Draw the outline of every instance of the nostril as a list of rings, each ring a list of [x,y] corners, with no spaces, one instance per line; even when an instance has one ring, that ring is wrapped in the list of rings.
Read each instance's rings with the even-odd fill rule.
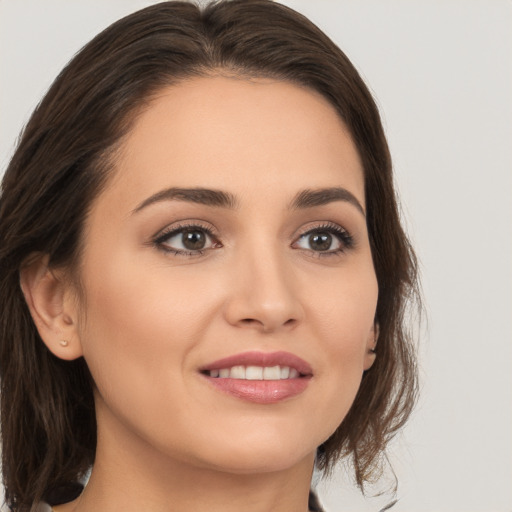
[[[242,325],[250,327],[255,326],[261,326],[265,330],[271,330],[275,327],[270,326],[265,322],[257,319],[251,318],[244,318],[239,320],[239,325]],[[282,326],[291,327],[295,325],[297,321],[295,318],[290,318],[283,323]]]

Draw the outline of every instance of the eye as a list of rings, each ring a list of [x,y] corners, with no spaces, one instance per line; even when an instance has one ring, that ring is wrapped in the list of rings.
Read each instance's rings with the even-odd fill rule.
[[[327,231],[317,231],[303,235],[302,235],[296,243],[297,247],[318,252],[335,251],[342,247],[340,240]]]
[[[347,231],[339,226],[328,224],[329,225],[319,226],[309,230],[300,236],[298,240],[292,245],[293,247],[318,253],[333,254],[337,254],[353,246],[353,238]]]
[[[209,229],[202,226],[194,225],[188,226],[175,226],[158,235],[154,243],[161,249],[167,252],[171,252],[178,255],[197,255],[201,254],[205,251],[211,249],[222,246],[215,238]]]

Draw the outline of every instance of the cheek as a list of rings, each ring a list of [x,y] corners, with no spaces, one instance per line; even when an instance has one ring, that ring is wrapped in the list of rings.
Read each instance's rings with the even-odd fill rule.
[[[204,280],[190,269],[172,269],[140,258],[136,260],[117,255],[111,255],[100,264],[93,257],[85,270],[84,286],[87,291],[87,316],[80,332],[85,357],[99,390],[112,393],[117,389],[130,389],[142,396],[149,390],[172,384],[184,370],[188,354],[199,340],[201,332],[211,319],[217,299],[215,292],[220,286],[210,286],[211,293],[198,293],[204,286]]]
[[[354,266],[330,275],[310,289],[307,306],[310,310],[309,316],[314,319],[320,338],[325,340],[328,350],[334,353],[345,353],[348,357],[351,353],[355,357],[366,353],[366,346],[368,339],[372,335],[378,296],[378,286],[372,263],[368,261],[365,265]]]
[[[359,272],[354,271],[348,276],[340,276],[338,280],[332,280],[321,290],[317,288],[311,292],[309,305],[310,317],[314,319],[313,327],[317,333],[317,338],[322,344],[322,355],[324,364],[319,367],[318,379],[321,389],[318,395],[319,406],[324,408],[326,416],[330,418],[330,434],[336,429],[347,413],[358,391],[367,359],[368,344],[373,342],[373,332],[375,313],[378,295],[378,286],[372,266],[368,266]]]

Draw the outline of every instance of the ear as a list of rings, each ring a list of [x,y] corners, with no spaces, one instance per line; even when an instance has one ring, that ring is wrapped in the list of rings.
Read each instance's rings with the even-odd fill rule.
[[[366,348],[366,352],[364,362],[364,369],[365,371],[370,369],[374,363],[376,358],[376,351],[375,351],[379,335],[379,326],[375,321],[372,328],[370,331],[367,341]]]
[[[56,356],[65,360],[72,360],[82,356],[82,349],[77,330],[77,309],[76,300],[69,280],[65,278],[64,272],[50,269],[48,265],[49,257],[41,254],[32,256],[22,267],[20,271],[20,284],[32,317],[41,338],[51,352]]]

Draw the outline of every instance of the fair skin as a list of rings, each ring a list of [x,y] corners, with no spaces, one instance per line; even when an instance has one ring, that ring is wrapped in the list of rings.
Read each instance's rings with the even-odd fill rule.
[[[65,271],[47,269],[44,257],[24,270],[21,283],[41,337],[55,355],[66,360],[84,356],[94,379],[98,429],[97,456],[89,483],[79,500],[55,508],[56,512],[124,511],[307,512],[307,498],[316,449],[339,426],[355,397],[364,370],[373,364],[375,338],[374,319],[378,290],[366,228],[363,171],[355,146],[337,113],[325,99],[310,90],[280,81],[213,76],[189,80],[163,90],[139,117],[121,147],[113,177],[95,201],[86,224],[80,272],[81,296],[67,279]],[[272,369],[281,364],[282,352],[304,361],[308,369],[284,383],[273,376],[266,385],[228,376],[221,383],[211,371],[213,361],[250,352],[249,358],[273,353]]]

